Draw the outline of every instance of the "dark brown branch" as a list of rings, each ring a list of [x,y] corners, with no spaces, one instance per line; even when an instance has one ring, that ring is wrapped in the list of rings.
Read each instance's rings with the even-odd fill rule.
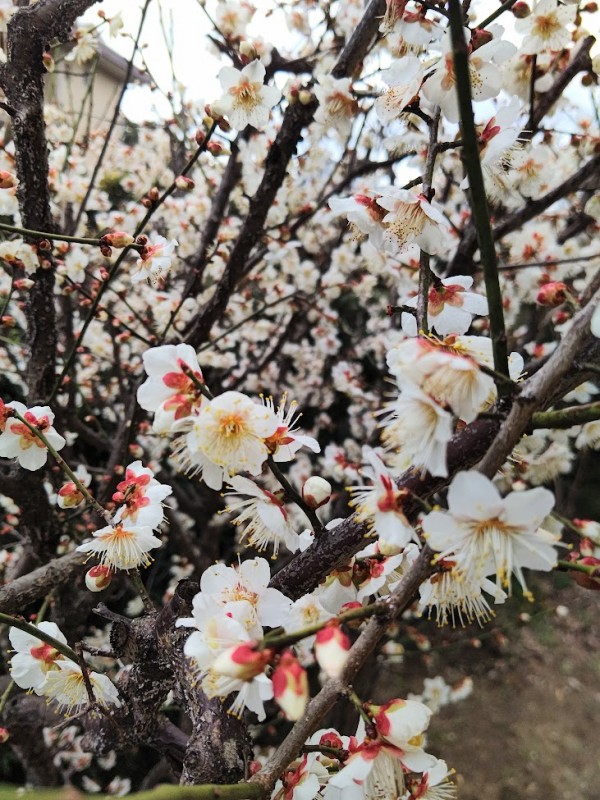
[[[7,61],[0,73],[0,84],[5,93],[7,103],[14,111],[12,122],[15,144],[16,171],[20,182],[17,193],[23,227],[51,232],[56,230],[50,209],[50,193],[48,183],[48,152],[43,111],[45,70],[42,59],[47,44],[54,39],[66,41],[76,19],[98,0],[41,0],[34,5],[20,9],[11,19],[8,25],[8,44]],[[37,270],[31,277],[36,282],[29,293],[26,309],[30,354],[27,371],[28,398],[31,403],[41,400],[50,392],[54,376],[56,349],[56,332],[54,298],[54,270],[50,268]]]

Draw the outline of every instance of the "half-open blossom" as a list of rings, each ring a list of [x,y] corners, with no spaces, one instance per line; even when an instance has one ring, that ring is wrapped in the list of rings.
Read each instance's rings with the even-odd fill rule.
[[[338,624],[333,623],[328,625],[316,634],[314,650],[316,659],[323,672],[329,677],[339,677],[347,660],[350,647],[350,641],[348,637],[340,628]]]
[[[557,557],[555,546],[559,538],[539,527],[555,505],[551,491],[540,487],[525,491],[513,492],[502,498],[493,483],[478,471],[458,472],[448,489],[448,511],[433,511],[423,519],[422,524],[429,545],[443,557],[452,556],[458,570],[470,579],[479,579],[485,576],[495,575],[499,584],[510,592],[510,578],[513,573],[527,593],[523,568],[549,571],[556,565]]]
[[[235,391],[227,391],[204,405],[193,421],[191,429],[185,437],[185,449],[179,458],[191,474],[201,473],[204,480],[210,488],[218,490],[222,487],[223,479],[243,471],[258,475],[270,452],[265,441],[275,434],[280,421],[272,410],[264,405],[255,403],[247,396]]]
[[[112,499],[116,502],[121,504],[114,517],[115,522],[126,522],[133,525],[149,527],[153,529],[159,526],[163,519],[162,501],[172,493],[171,486],[159,483],[154,477],[154,473],[148,468],[144,468],[141,461],[135,461],[126,468],[125,479],[117,484],[117,489]]]
[[[100,563],[114,569],[120,569],[127,570],[149,565],[152,559],[149,555],[149,551],[162,545],[161,540],[153,535],[151,527],[145,526],[133,526],[126,524],[117,523],[105,527],[94,532],[92,540],[77,547],[78,552],[89,553],[99,555]]]
[[[139,258],[136,263],[138,270],[130,277],[133,284],[148,279],[153,283],[155,283],[170,271],[174,251],[178,244],[178,240],[172,239],[169,243],[166,238],[157,234],[153,233],[150,236],[150,242],[142,250]]]
[[[289,649],[282,653],[278,664],[271,677],[275,700],[283,711],[287,719],[295,721],[303,716],[309,697],[309,690],[307,673],[301,665],[296,657]]]
[[[374,722],[377,732],[380,736],[406,753],[413,752],[420,757],[422,750],[419,739],[427,728],[432,715],[431,711],[425,704],[412,700],[406,700],[397,698],[389,701],[381,706],[371,705],[366,709]],[[416,771],[422,771],[422,765],[407,765]]]
[[[48,451],[45,445],[37,435],[23,422],[13,417],[7,416],[4,430],[0,436],[0,456],[7,458],[16,458],[23,468],[33,471],[43,466],[47,462]],[[52,426],[54,419],[54,414],[48,406],[35,406],[28,409],[22,403],[14,402],[6,405],[13,408],[34,428],[42,433],[53,448],[58,451],[63,448],[66,441]]]
[[[358,104],[351,91],[351,80],[347,78],[334,78],[328,75],[320,76],[313,90],[319,103],[314,120],[326,130],[333,128],[341,136],[347,136],[350,132],[358,111]]]
[[[51,645],[31,634],[11,626],[9,632],[9,638],[11,645],[16,652],[11,658],[10,671],[12,679],[20,688],[38,690],[44,682],[49,671],[58,668],[57,662],[65,657]],[[43,621],[36,626],[44,633],[66,645],[67,640],[55,623]]]
[[[81,491],[73,481],[68,481],[58,490],[56,500],[58,506],[63,509],[74,508],[81,504],[85,498]],[[91,476],[83,464],[79,464],[75,473],[81,484],[87,488],[91,482]]]
[[[357,520],[366,521],[372,526],[372,531],[389,545],[397,546],[401,550],[417,536],[404,513],[403,506],[406,499],[406,493],[398,489],[392,476],[379,456],[371,448],[364,446],[363,457],[370,466],[362,473],[372,481],[371,485],[355,486],[347,490],[353,495],[349,506],[357,508]]]
[[[39,693],[54,701],[64,713],[69,714],[90,702],[81,668],[72,662],[63,659],[57,665],[58,669],[49,672]],[[114,705],[118,707],[121,703],[117,689],[107,676],[90,670],[88,676],[96,703],[105,708]]]
[[[197,382],[202,382],[203,378],[195,350],[188,344],[166,345],[148,349],[143,355],[144,368],[148,376],[147,380],[138,388],[137,399],[141,407],[148,411],[155,412],[153,427],[159,433],[167,433],[176,422],[190,415],[201,407],[203,398]]]
[[[381,73],[383,80],[387,83],[389,88],[375,100],[375,110],[380,120],[386,123],[398,117],[404,109],[418,93],[425,73],[424,67],[419,59],[415,56],[407,56],[393,62],[391,67]]]
[[[112,573],[109,567],[99,564],[94,566],[86,573],[85,580],[86,586],[89,591],[96,592],[102,591],[108,587],[112,581]]]
[[[430,327],[442,336],[453,334],[464,334],[470,326],[474,315],[488,315],[488,300],[482,295],[469,291],[473,283],[473,278],[469,276],[455,276],[451,278],[442,279],[441,283],[431,287],[428,294],[427,320]],[[418,332],[415,316],[404,312],[401,316],[401,322],[403,330],[408,336],[416,336]],[[408,299],[401,298],[403,304],[416,309],[418,300],[416,296]]]
[[[408,790],[408,794],[405,800],[456,800],[457,794],[457,786],[449,780],[453,770],[449,770],[445,761],[439,759],[434,766],[429,768],[421,775],[412,775],[407,777],[406,784]]]
[[[344,198],[332,197],[329,201],[329,207],[335,215],[345,215],[357,238],[368,236],[372,245],[378,250],[382,250],[384,246],[384,235],[386,230],[383,221],[386,215],[386,208],[378,204],[378,197],[358,193],[351,197]]]
[[[297,403],[293,400],[286,412],[285,408],[287,397],[284,393],[276,410],[272,396],[263,399],[265,406],[277,416],[279,423],[275,432],[267,439],[265,443],[275,462],[289,462],[295,457],[296,452],[304,446],[316,453],[320,452],[320,446],[314,438],[299,432],[296,426],[300,416],[297,410]]]
[[[331,497],[332,489],[331,484],[326,480],[320,476],[312,475],[304,483],[302,487],[302,497],[305,503],[312,509],[316,509],[326,504]]]
[[[255,60],[245,66],[241,71],[230,67],[223,67],[219,72],[218,76],[225,94],[214,103],[213,107],[216,113],[227,117],[232,126],[239,130],[243,130],[248,124],[260,130],[268,124],[270,109],[278,103],[281,98],[281,93],[276,87],[264,85],[266,70],[260,60]]]
[[[426,253],[435,254],[446,252],[449,248],[449,224],[444,215],[421,195],[417,195],[409,191],[392,187],[378,198],[377,204],[389,212],[382,221],[388,225],[383,240],[387,250],[392,253],[402,252],[407,246],[414,244]]]
[[[253,675],[247,674],[247,680],[227,674],[232,672],[231,654],[236,651],[240,657],[244,651],[247,657],[252,653],[256,654],[250,634],[242,624],[224,612],[201,620],[199,630],[194,631],[185,642],[184,649],[185,655],[192,660],[200,678],[201,688],[208,697],[226,697],[233,692],[238,693],[230,709],[231,713],[239,715],[245,707],[255,712],[260,720],[265,719],[264,702],[272,698],[273,690],[271,682],[261,669]],[[245,650],[240,650],[240,646],[245,646]],[[250,661],[256,662],[253,655]]]

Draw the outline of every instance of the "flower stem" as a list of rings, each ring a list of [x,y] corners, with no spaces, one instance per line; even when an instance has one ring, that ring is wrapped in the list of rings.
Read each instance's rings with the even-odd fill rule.
[[[301,496],[291,484],[275,462],[271,455],[267,460],[268,467],[284,489],[287,499],[295,503],[303,512],[308,518],[316,536],[322,535],[324,527],[314,509],[310,508]]]
[[[130,571],[129,575],[143,602],[145,611],[152,614],[156,612],[156,608],[142,580],[139,570],[137,568]]]
[[[502,298],[498,276],[497,259],[490,221],[490,217],[480,160],[478,140],[473,115],[468,48],[464,37],[462,12],[460,0],[449,0],[449,13],[456,89],[458,98],[463,146],[463,158],[468,178],[473,220],[477,233],[489,309],[491,335],[495,372],[509,377],[508,357]],[[509,397],[510,391],[506,383],[497,379],[496,384],[499,398]]]
[[[382,602],[376,602],[369,605],[347,611],[339,614],[335,617],[288,633],[270,633],[265,636],[262,641],[258,643],[258,650],[269,648],[280,648],[288,646],[317,633],[329,625],[335,620],[340,624],[360,619],[364,619],[380,613],[386,612],[386,605]]]
[[[51,241],[55,240],[94,246],[100,247],[101,243],[101,239],[95,238],[70,236],[63,234],[52,233],[24,228],[4,223],[0,223],[0,230],[17,233],[25,237],[36,237],[40,239],[47,239]],[[141,250],[141,246],[133,244],[129,246],[132,249]]]
[[[582,405],[570,407],[562,409],[534,413],[532,420],[533,428],[545,428],[566,429],[576,425],[580,425],[600,419],[600,402],[595,402]]]
[[[0,622],[16,628],[35,637],[48,644],[67,658],[80,666],[80,659],[78,655],[72,648],[36,627],[36,626],[14,616],[6,614],[0,612]]]

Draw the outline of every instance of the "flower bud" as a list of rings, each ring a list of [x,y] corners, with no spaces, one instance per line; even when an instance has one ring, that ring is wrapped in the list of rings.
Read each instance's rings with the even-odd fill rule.
[[[50,52],[45,50],[42,57],[42,62],[46,72],[51,73],[55,72],[55,62]]]
[[[255,46],[251,42],[247,41],[242,41],[239,46],[239,52],[248,62],[253,60],[257,58],[258,56]]]
[[[298,94],[298,100],[301,105],[309,105],[314,99],[314,95],[310,91],[306,89],[301,89]]]
[[[544,306],[558,306],[566,301],[568,294],[568,288],[565,283],[558,281],[553,281],[545,284],[539,289],[536,299],[537,303]]]
[[[340,676],[347,659],[350,646],[350,641],[347,635],[342,631],[337,623],[333,622],[332,624],[328,625],[316,634],[314,650],[316,659],[323,672],[329,677],[335,678]]]
[[[177,189],[185,191],[192,191],[195,187],[195,182],[191,179],[183,175],[179,175],[175,180],[175,184]]]
[[[12,173],[8,171],[0,170],[0,189],[4,189],[13,188],[18,186],[19,182],[16,176]]]
[[[477,28],[472,31],[471,44],[472,50],[475,50],[492,41],[493,37],[493,34],[486,30]]]
[[[296,657],[290,650],[286,650],[281,656],[279,663],[272,676],[274,698],[281,708],[287,719],[294,721],[300,719],[303,715],[308,701],[309,691],[307,674]]]
[[[595,567],[594,574],[588,574],[581,572],[574,572],[575,581],[583,588],[594,591],[600,591],[600,559],[591,556],[587,556],[577,560],[576,564]]]
[[[0,744],[3,744],[9,740],[10,736],[8,729],[4,727],[0,727]]]
[[[38,241],[37,246],[38,250],[43,251],[50,251],[52,248],[52,243],[47,238],[43,238]]]
[[[154,203],[158,201],[160,196],[160,195],[159,191],[157,187],[152,187],[147,193],[147,197]]]
[[[14,284],[17,289],[22,290],[29,290],[34,284],[34,280],[27,278],[24,278],[15,280]]]
[[[11,315],[6,314],[0,317],[0,324],[4,327],[10,328],[15,327],[16,323],[15,318]]]
[[[378,734],[397,747],[401,748],[408,742],[418,747],[420,737],[428,726],[432,713],[430,709],[424,704],[414,700],[393,699],[381,706],[369,705],[366,710],[373,720]]]
[[[80,504],[84,498],[82,494],[73,481],[69,481],[60,488],[57,494],[57,503],[60,508],[72,508]]]
[[[523,19],[527,17],[531,14],[531,10],[528,4],[522,0],[519,0],[512,6],[511,11],[514,16],[519,19]]]
[[[214,156],[223,155],[227,155],[229,154],[226,148],[220,143],[216,141],[210,141],[207,145],[207,150]]]
[[[109,258],[112,256],[112,248],[109,246],[105,245],[101,245],[100,247],[100,251],[103,256]]]
[[[102,565],[97,565],[93,567],[86,573],[85,580],[86,585],[89,591],[94,592],[98,592],[102,591],[108,587],[112,580],[112,574],[109,567]]]
[[[302,495],[303,499],[308,506],[313,509],[317,509],[327,503],[331,497],[332,487],[328,481],[319,476],[310,476],[304,483],[302,490]]]
[[[195,133],[194,138],[195,142],[198,146],[202,146],[206,138],[206,133],[200,128],[198,128]]]
[[[105,245],[116,248],[123,248],[133,244],[135,240],[129,233],[121,231],[114,231],[108,233],[101,237],[100,242],[101,245]]]
[[[148,238],[146,235],[142,234],[137,237],[136,242],[137,245],[144,247],[148,244]]]
[[[256,642],[247,642],[231,647],[219,655],[212,664],[212,671],[233,678],[245,681],[249,681],[263,672],[273,655],[272,649],[256,650]]]

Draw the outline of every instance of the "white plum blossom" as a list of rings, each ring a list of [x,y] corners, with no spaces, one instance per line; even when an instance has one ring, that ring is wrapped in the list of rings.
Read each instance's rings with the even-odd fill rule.
[[[18,419],[10,416],[10,411],[5,410],[11,408],[18,412],[28,424],[44,435],[50,445],[57,451],[65,447],[66,441],[52,426],[54,419],[54,414],[48,406],[35,406],[28,408],[22,403],[16,401],[2,406],[3,411],[2,416],[5,421],[5,427],[0,436],[0,457],[17,459],[20,466],[27,470],[34,471],[42,467],[47,461],[48,451],[45,444],[25,423]]]
[[[515,29],[519,34],[524,34],[524,38],[519,48],[520,52],[527,55],[535,55],[549,51],[559,51],[568,45],[571,39],[571,32],[569,27],[575,20],[577,13],[577,6],[560,4],[555,0],[539,0],[533,7],[530,14],[526,18],[516,20]]]
[[[213,108],[216,113],[226,116],[233,127],[242,131],[248,124],[260,130],[268,125],[270,109],[278,103],[281,98],[281,92],[275,87],[264,85],[266,70],[260,60],[253,60],[240,71],[231,67],[223,67],[219,72],[219,79],[225,94],[213,104]]]
[[[503,603],[507,596],[502,588],[487,578],[472,578],[456,571],[452,562],[441,561],[441,571],[437,572],[419,587],[419,610],[428,613],[429,619],[433,614],[433,609],[436,609],[435,616],[438,626],[443,626],[449,623],[454,627],[457,621],[462,627],[475,621],[481,626],[489,621],[494,615],[486,598],[483,593],[484,591],[492,596],[496,604]]]
[[[136,262],[137,270],[131,276],[131,280],[134,284],[148,279],[154,284],[163,277],[170,271],[175,248],[180,243],[175,239],[169,241],[164,237],[158,234],[152,233],[149,240],[149,244],[144,247],[141,252],[140,257]]]
[[[192,617],[179,620],[178,624],[185,627],[196,627],[202,631],[205,620],[217,614],[225,614],[239,622],[252,637],[261,638],[264,627],[275,627],[284,624],[292,601],[277,590],[267,587],[271,577],[269,563],[261,557],[244,561],[236,568],[218,564],[212,566],[205,570],[200,580],[200,592],[194,596]]]
[[[323,75],[318,78],[313,90],[319,103],[314,120],[326,130],[334,129],[339,136],[347,136],[350,132],[358,110],[358,105],[356,99],[351,92],[351,80],[347,78],[336,79],[328,75]]]
[[[436,403],[432,398],[415,386],[406,385],[398,399],[387,407],[388,418],[382,423],[383,430],[382,439],[387,449],[398,451],[409,460],[411,466],[428,471],[435,476],[447,476],[446,453],[447,445],[453,434],[452,415]]]
[[[43,684],[49,671],[58,668],[58,661],[65,657],[51,645],[38,638],[34,635],[11,626],[9,633],[9,640],[16,653],[11,657],[10,671],[12,680],[22,688],[37,691]],[[56,624],[48,621],[42,621],[36,626],[44,633],[66,645],[67,640]]]
[[[274,557],[278,552],[281,543],[291,552],[296,552],[299,548],[299,538],[292,525],[284,502],[274,494],[262,488],[254,482],[242,476],[235,476],[229,479],[228,483],[234,491],[225,493],[227,501],[226,512],[237,514],[234,520],[235,525],[246,525],[241,537],[247,539],[249,544],[262,551],[272,544]]]
[[[449,224],[443,214],[422,195],[417,195],[409,191],[392,187],[384,192],[377,200],[377,204],[389,212],[382,220],[387,226],[384,236],[384,246],[387,251],[394,254],[402,251],[412,244],[417,246],[425,252],[434,255],[446,252],[450,249]]]
[[[201,473],[203,479],[209,487],[217,490],[221,488],[224,480],[242,471],[246,471],[253,475],[259,475],[269,455],[267,440],[277,432],[280,420],[272,410],[264,405],[255,403],[247,396],[235,391],[227,391],[203,405],[192,421],[191,428],[179,444],[179,460],[186,470],[192,474]]]
[[[425,69],[419,59],[415,56],[407,56],[393,62],[391,67],[381,73],[382,79],[387,83],[389,88],[375,100],[375,108],[377,115],[382,122],[386,123],[398,117],[404,109],[418,93],[425,73]]]
[[[473,51],[469,57],[469,72],[473,102],[480,102],[497,96],[502,88],[502,72],[499,66],[516,52],[516,48],[512,43],[504,41],[497,37]],[[432,104],[440,106],[442,112],[449,122],[459,122],[458,98],[455,85],[456,79],[455,75],[450,34],[445,34],[442,44],[442,57],[436,68],[423,85],[423,94]],[[465,28],[465,34],[468,42],[471,32]],[[497,32],[501,35],[502,29],[498,27]]]
[[[488,315],[488,300],[483,296],[469,290],[473,283],[473,278],[469,276],[454,276],[436,282],[429,290],[428,296],[427,319],[429,326],[441,336],[466,333],[470,326],[474,315]],[[401,316],[401,322],[403,330],[408,336],[416,336],[418,332],[415,316],[404,312]],[[416,309],[418,300],[416,296],[405,300],[401,299],[403,304]]]
[[[81,668],[77,665],[67,660],[63,660],[57,663],[58,669],[49,672],[44,683],[40,688],[39,693],[54,701],[62,712],[69,714],[90,702]],[[90,670],[88,676],[96,703],[105,708],[113,705],[119,707],[121,703],[117,689],[107,676]]]
[[[77,551],[85,553],[96,554],[99,558],[101,564],[106,566],[113,570],[120,569],[126,570],[135,569],[141,566],[148,566],[153,559],[149,556],[149,551],[162,545],[162,541],[152,533],[152,528],[147,526],[137,526],[118,522],[100,529],[93,533],[93,539],[78,546]]]
[[[510,580],[513,573],[527,594],[523,568],[550,571],[557,563],[556,545],[559,538],[539,527],[555,505],[552,492],[540,487],[512,493],[503,498],[490,480],[477,471],[462,471],[455,476],[448,490],[448,511],[432,511],[421,522],[429,547],[441,553],[440,558],[451,557],[460,573],[470,580],[477,580],[494,574],[499,585],[510,593]]]
[[[189,344],[177,345],[164,345],[146,350],[143,355],[144,368],[148,376],[145,382],[138,388],[137,397],[138,402],[143,409],[155,413],[153,428],[159,433],[165,433],[171,430],[175,423],[200,409],[204,398],[196,382],[204,382],[196,353]]]

